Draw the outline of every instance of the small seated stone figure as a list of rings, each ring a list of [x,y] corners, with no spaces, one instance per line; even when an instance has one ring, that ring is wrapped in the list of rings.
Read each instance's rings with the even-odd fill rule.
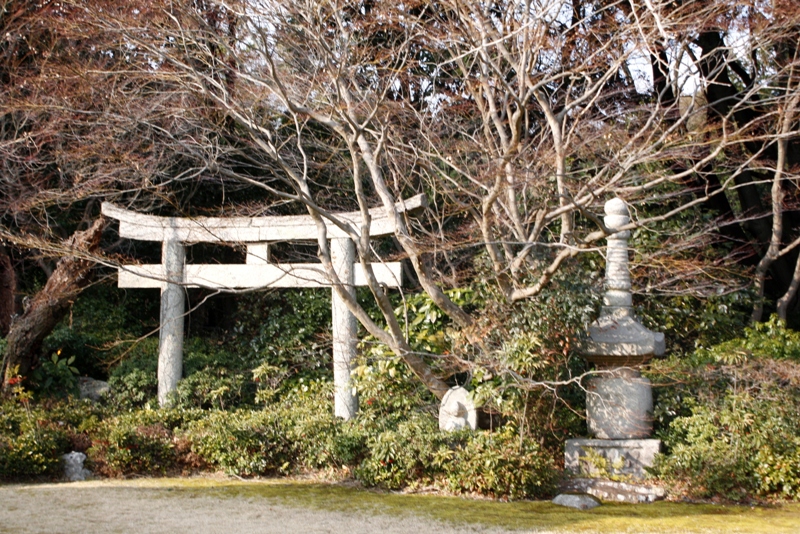
[[[446,432],[469,428],[473,430],[477,429],[477,413],[474,403],[469,396],[469,392],[464,387],[454,387],[449,390],[443,398],[440,406],[439,417],[439,429]]]

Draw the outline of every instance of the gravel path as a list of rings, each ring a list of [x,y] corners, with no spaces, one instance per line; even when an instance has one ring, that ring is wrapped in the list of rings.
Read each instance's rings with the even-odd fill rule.
[[[467,525],[461,526],[443,523],[413,514],[413,510],[401,517],[366,512],[362,509],[351,512],[310,509],[268,497],[220,496],[211,491],[164,487],[156,481],[134,481],[96,481],[50,484],[17,484],[0,486],[0,532],[39,533],[134,532],[138,534],[187,532],[193,534],[226,533],[382,533],[447,534],[461,532],[503,533],[508,531]]]

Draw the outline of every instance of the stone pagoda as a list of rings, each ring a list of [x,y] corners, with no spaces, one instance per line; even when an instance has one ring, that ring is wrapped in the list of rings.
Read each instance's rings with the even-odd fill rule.
[[[613,233],[607,237],[607,257],[603,305],[598,319],[590,326],[582,347],[583,356],[596,366],[597,375],[589,380],[587,386],[587,409],[588,429],[595,439],[575,439],[566,441],[565,466],[575,474],[592,477],[611,477],[635,482],[643,477],[645,467],[652,466],[654,457],[660,448],[660,441],[651,439],[653,402],[651,382],[642,376],[637,367],[654,357],[665,353],[664,335],[648,329],[639,322],[633,310],[627,244],[631,232],[626,230]],[[605,225],[612,232],[627,225],[630,221],[627,205],[618,197],[605,203]],[[632,500],[616,495],[613,500]],[[633,497],[633,501],[649,500]],[[608,495],[597,495],[604,499]]]

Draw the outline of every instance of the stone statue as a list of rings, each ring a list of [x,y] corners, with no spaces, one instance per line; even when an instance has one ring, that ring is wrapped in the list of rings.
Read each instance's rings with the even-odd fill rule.
[[[439,413],[439,429],[446,432],[468,428],[474,430],[477,428],[477,411],[468,391],[462,387],[458,386],[452,388],[446,393],[441,402]]]

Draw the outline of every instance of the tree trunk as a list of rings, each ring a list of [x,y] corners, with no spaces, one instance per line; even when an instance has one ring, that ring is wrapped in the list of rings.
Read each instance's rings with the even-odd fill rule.
[[[16,275],[10,258],[4,247],[0,245],[0,337],[5,337],[9,332],[11,324],[12,318],[16,311],[15,301],[16,283]]]
[[[73,256],[67,256],[60,259],[53,273],[49,278],[44,288],[35,295],[26,307],[22,315],[14,320],[9,331],[3,369],[4,375],[4,387],[8,386],[8,380],[17,375],[26,376],[34,364],[43,340],[66,314],[75,297],[87,286],[91,269],[94,265],[93,261]],[[98,247],[102,231],[105,225],[105,218],[99,218],[89,229],[75,233],[66,243],[72,249],[84,252],[91,252]]]
[[[748,169],[735,176],[735,188],[744,219],[740,226],[751,236],[751,242],[762,259],[759,263],[761,270],[758,291],[776,300],[785,294],[792,282],[794,266],[789,257],[777,256],[771,259],[765,258],[773,239],[773,228],[768,215],[769,209],[764,201],[767,191],[761,184],[771,182],[771,177],[767,174]],[[724,34],[719,31],[708,31],[700,34],[696,42],[702,49],[702,58],[698,65],[703,77],[707,82],[705,91],[708,104],[710,122],[718,121],[725,116],[741,127],[752,123],[765,113],[765,106],[758,106],[758,97],[748,95],[748,89],[740,91],[729,76],[729,69],[736,74],[735,61],[728,57],[730,51],[724,40]],[[757,153],[764,149],[764,156],[770,160],[779,158],[775,146],[764,146],[762,141],[754,140],[744,143],[750,153]],[[762,303],[755,303],[752,317],[754,321],[760,320]],[[738,74],[741,84],[750,86],[748,74]],[[791,218],[784,211],[779,217]],[[718,195],[718,202],[723,202],[724,196]],[[734,214],[725,210],[720,215]]]

